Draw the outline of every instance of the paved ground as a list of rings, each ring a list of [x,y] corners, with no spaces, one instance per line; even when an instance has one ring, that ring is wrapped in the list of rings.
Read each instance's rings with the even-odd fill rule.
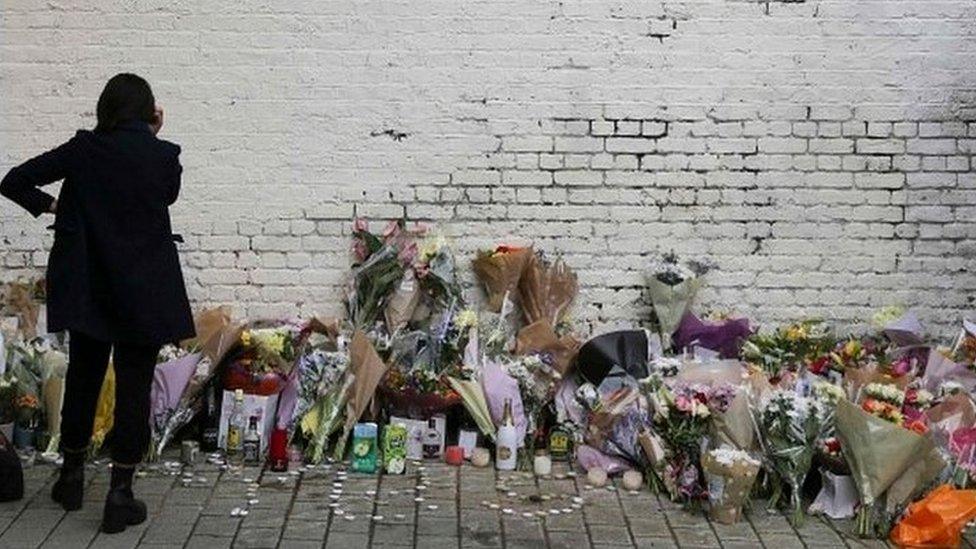
[[[222,471],[214,465],[200,465],[192,471],[152,470],[137,480],[137,493],[149,503],[150,521],[112,536],[96,534],[109,475],[104,466],[89,468],[90,485],[83,510],[66,514],[48,498],[55,468],[43,464],[26,470],[27,495],[22,502],[0,504],[0,548],[41,547],[92,548],[193,548],[266,547],[270,548],[457,547],[644,548],[704,548],[881,547],[882,542],[863,542],[847,535],[850,523],[831,523],[812,517],[797,531],[782,516],[754,507],[748,521],[732,526],[713,524],[645,491],[630,493],[614,489],[590,489],[579,479],[567,477],[537,480],[521,474],[497,475],[492,469],[456,468],[431,463],[413,467],[409,475],[380,477],[341,473],[339,467],[319,468],[284,475],[252,469]]]

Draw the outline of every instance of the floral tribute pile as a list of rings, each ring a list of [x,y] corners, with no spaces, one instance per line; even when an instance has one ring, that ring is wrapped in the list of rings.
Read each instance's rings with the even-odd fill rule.
[[[854,519],[859,534],[915,544],[953,542],[962,526],[976,515],[976,497],[968,488],[976,475],[976,325],[966,321],[950,341],[931,338],[911,311],[888,307],[865,321],[866,328],[851,334],[820,319],[800,319],[788,325],[755,327],[746,317],[695,314],[694,300],[715,266],[706,260],[685,260],[670,252],[649,263],[645,279],[649,317],[633,329],[605,332],[586,340],[570,319],[579,290],[577,276],[565,262],[529,245],[501,244],[460,261],[448,238],[431,227],[396,219],[375,233],[365,220],[356,219],[351,230],[352,267],[343,297],[345,318],[234,320],[228,307],[199,311],[196,338],[161,350],[153,388],[151,460],[176,441],[195,438],[220,414],[220,397],[236,390],[269,406],[274,428],[269,452],[273,462],[344,460],[353,437],[353,465],[366,468],[375,449],[402,453],[394,445],[413,436],[383,429],[394,422],[420,426],[424,455],[457,461],[451,446],[464,446],[464,456],[482,467],[496,445],[514,444],[518,467],[546,476],[551,459],[568,459],[597,486],[620,472],[631,489],[636,481],[719,522],[736,522],[758,498],[800,523],[808,513]],[[44,335],[36,283],[7,287],[0,325],[5,350],[0,365],[0,425],[22,450],[56,459],[61,395],[67,366],[63,336]],[[110,368],[99,403],[94,452],[110,431],[114,380]],[[363,421],[376,422],[384,442],[363,440]],[[466,289],[458,270],[469,266],[478,284]],[[501,440],[514,428],[514,442]],[[272,455],[287,444],[287,456]]]

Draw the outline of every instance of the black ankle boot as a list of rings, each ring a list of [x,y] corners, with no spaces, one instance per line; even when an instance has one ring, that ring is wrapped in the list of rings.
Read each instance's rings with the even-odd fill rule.
[[[82,505],[84,484],[84,466],[86,451],[65,451],[63,462],[59,477],[52,488],[51,496],[54,501],[60,503],[66,512],[80,509]]]
[[[147,509],[145,503],[133,497],[132,484],[134,467],[126,467],[115,465],[112,470],[111,479],[111,487],[106,499],[101,530],[106,533],[118,533],[124,531],[127,526],[136,525],[145,521],[147,516]]]

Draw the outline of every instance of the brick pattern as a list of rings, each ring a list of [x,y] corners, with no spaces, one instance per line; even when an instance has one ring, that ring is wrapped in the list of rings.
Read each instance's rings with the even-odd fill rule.
[[[230,303],[249,316],[338,313],[348,258],[349,220],[355,215],[436,220],[462,253],[518,236],[565,257],[580,275],[583,291],[576,314],[583,332],[643,321],[650,314],[640,287],[648,256],[666,250],[715,258],[718,266],[700,300],[705,309],[734,310],[768,323],[812,314],[850,324],[891,302],[916,307],[933,332],[949,337],[960,316],[974,313],[976,210],[976,110],[972,87],[976,7],[971,0],[774,1],[728,0],[530,3],[511,1],[433,2],[420,11],[409,2],[243,4],[223,1],[197,5],[79,1],[55,6],[22,1],[4,2],[0,22],[0,171],[66,139],[75,127],[92,127],[94,101],[106,77],[123,69],[146,75],[168,113],[164,136],[183,144],[184,190],[174,212],[190,295],[198,304]],[[0,206],[0,263],[5,280],[42,269],[51,235],[7,203]]]

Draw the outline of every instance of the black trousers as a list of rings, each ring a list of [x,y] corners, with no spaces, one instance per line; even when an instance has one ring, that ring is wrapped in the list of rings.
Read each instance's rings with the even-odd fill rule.
[[[66,375],[61,425],[61,448],[65,451],[80,451],[88,447],[92,434],[97,402],[111,354],[113,359],[116,380],[114,417],[111,454],[113,461],[120,464],[137,464],[142,460],[149,442],[150,391],[160,345],[114,344],[97,340],[80,332],[71,331],[69,346],[69,364]]]

